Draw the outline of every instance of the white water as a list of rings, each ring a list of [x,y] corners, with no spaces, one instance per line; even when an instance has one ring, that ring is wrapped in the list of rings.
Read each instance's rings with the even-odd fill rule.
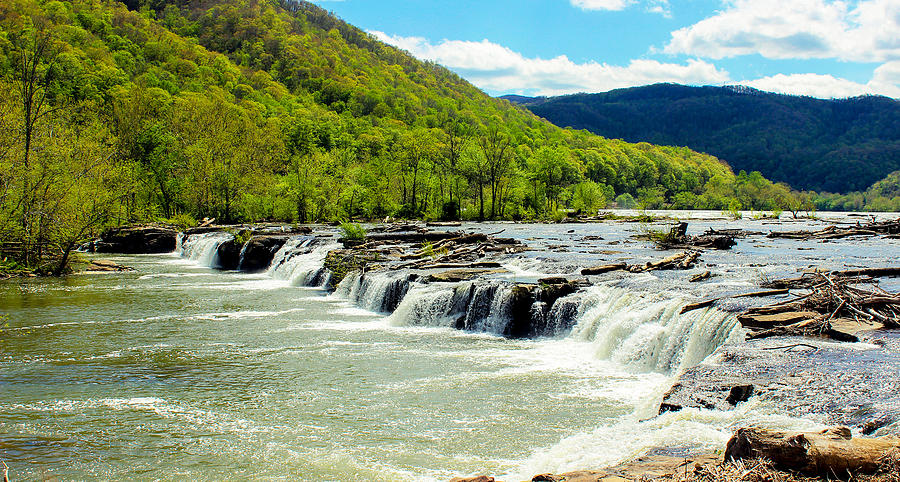
[[[233,235],[223,232],[213,232],[186,236],[178,236],[181,243],[180,250],[182,256],[196,262],[202,266],[213,268],[219,267],[217,252],[220,245],[235,238]]]
[[[733,316],[715,309],[694,310],[684,314],[679,313],[686,302],[680,298],[661,295],[641,294],[618,288],[599,285],[559,300],[555,306],[573,302],[578,308],[575,326],[565,338],[592,343],[596,358],[612,361],[635,370],[670,374],[697,364],[726,341],[738,339],[743,334]],[[453,327],[460,314],[453,301],[461,298],[459,293],[472,289],[472,283],[462,283],[455,285],[437,284],[429,285],[415,284],[388,320],[393,326],[418,326]],[[476,285],[465,314],[466,326],[469,330],[502,335],[509,320],[508,305],[511,291],[508,285],[497,286],[484,283]]]
[[[322,264],[328,252],[341,247],[336,243],[329,243],[317,244],[316,238],[308,236],[299,236],[290,239],[276,252],[266,274],[276,279],[289,281],[293,286],[322,286],[328,282],[327,276],[322,276]]]
[[[737,341],[743,332],[733,316],[715,309],[694,310],[680,315],[680,310],[687,302],[677,297],[668,297],[664,294],[636,293],[628,290],[600,285],[571,296],[579,300],[579,312],[578,322],[570,334],[572,338],[591,342],[595,347],[597,356],[638,370],[671,373],[695,365],[727,341]]]

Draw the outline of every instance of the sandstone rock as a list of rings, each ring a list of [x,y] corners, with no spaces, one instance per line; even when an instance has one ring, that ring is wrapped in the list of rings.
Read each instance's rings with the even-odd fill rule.
[[[175,249],[177,232],[171,229],[152,226],[140,226],[112,229],[102,234],[99,240],[93,243],[92,250],[96,252],[105,253],[148,254],[168,253]]]
[[[455,282],[471,280],[487,274],[498,274],[508,272],[504,269],[476,268],[463,268],[459,269],[454,269],[430,275],[426,278],[430,282]]]

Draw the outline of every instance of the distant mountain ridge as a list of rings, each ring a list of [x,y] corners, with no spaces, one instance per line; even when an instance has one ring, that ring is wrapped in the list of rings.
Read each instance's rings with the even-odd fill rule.
[[[559,126],[585,129],[608,138],[617,138],[632,142],[685,146],[724,159],[734,170],[759,171],[767,178],[788,183],[794,188],[833,192],[846,192],[863,190],[893,171],[900,169],[900,101],[888,97],[868,96],[829,100],[769,93],[743,86],[693,87],[675,84],[655,84],[648,86],[622,89],[596,94],[578,94],[555,97],[503,96],[507,100],[522,105]]]

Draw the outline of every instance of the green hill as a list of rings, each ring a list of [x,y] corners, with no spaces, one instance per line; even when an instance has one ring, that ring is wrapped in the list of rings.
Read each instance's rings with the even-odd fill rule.
[[[789,191],[754,174],[735,176],[724,162],[688,149],[604,139],[584,131],[563,130],[504,100],[493,99],[448,70],[384,44],[310,3],[268,0],[180,1],[10,0],[0,5],[0,233],[8,242],[4,252],[31,267],[49,251],[69,252],[66,248],[108,225],[167,218],[216,217],[220,222],[269,220],[300,221],[396,217],[475,219],[553,217],[563,208],[593,211],[618,197],[635,198],[645,207],[776,208],[791,201]]]
[[[793,188],[843,193],[862,190],[900,167],[900,101],[886,97],[870,96],[833,100],[827,100],[767,93],[744,87],[693,87],[671,84],[657,84],[648,86],[616,90],[600,94],[581,94],[549,98],[514,99],[537,114],[559,125],[586,129],[603,136],[638,142],[685,146],[714,155],[726,161],[736,170],[759,171],[769,179],[789,183]]]

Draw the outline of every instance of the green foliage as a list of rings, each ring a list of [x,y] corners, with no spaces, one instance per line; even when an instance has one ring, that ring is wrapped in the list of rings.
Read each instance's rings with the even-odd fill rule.
[[[162,219],[161,222],[175,227],[180,231],[184,231],[193,227],[197,226],[199,224],[190,214],[184,213],[179,213],[167,219]]]
[[[741,203],[736,199],[732,199],[729,204],[727,210],[724,214],[728,215],[731,219],[736,220],[742,219],[743,216],[741,210]]]
[[[247,229],[241,229],[239,230],[235,229],[231,229],[227,231],[234,236],[234,240],[237,245],[242,246],[246,244],[252,238],[253,234],[251,230]]]
[[[640,237],[645,238],[653,242],[657,247],[666,248],[679,241],[677,224],[667,229],[658,229],[650,227],[647,223],[653,221],[646,221],[642,220],[639,229],[641,234]]]
[[[624,209],[634,209],[638,207],[638,204],[630,193],[623,193],[615,198],[615,202],[619,208]]]
[[[345,222],[340,225],[340,230],[342,238],[348,240],[353,240],[360,241],[365,239],[366,233],[365,229],[361,225],[356,223]]]

